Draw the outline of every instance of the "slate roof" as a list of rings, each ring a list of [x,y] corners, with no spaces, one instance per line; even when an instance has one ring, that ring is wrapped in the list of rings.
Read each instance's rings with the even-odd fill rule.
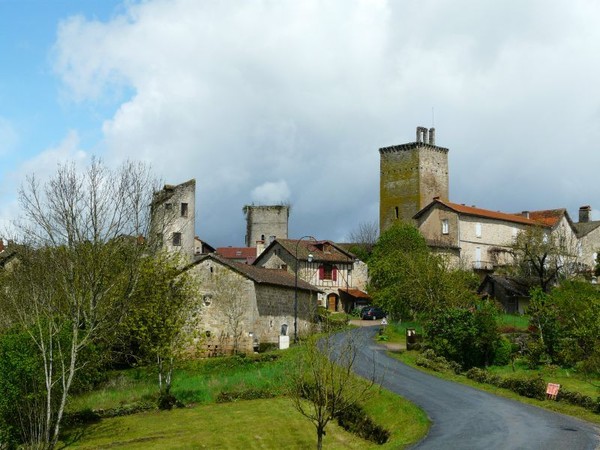
[[[501,275],[493,274],[488,274],[485,278],[480,285],[478,289],[478,293],[482,292],[486,284],[490,283],[495,284],[501,285],[510,295],[524,297],[529,297],[529,290],[530,286],[526,283],[519,280],[515,278]]]
[[[587,222],[582,222],[574,223],[574,226],[576,230],[577,234],[578,237],[582,237],[588,234],[592,231],[599,227],[600,227],[600,221],[589,221]]]
[[[215,254],[202,255],[187,267],[190,267],[208,259],[214,260],[219,263],[226,266],[248,278],[258,284],[265,284],[290,288],[294,288],[296,280],[294,275],[282,269],[268,269],[252,265],[240,263],[220,256]],[[320,289],[298,278],[297,282],[298,289],[307,291],[318,292],[322,292]]]
[[[266,254],[269,249],[278,244],[290,254],[295,257],[297,248],[298,261],[307,261],[309,253],[313,255],[313,261],[318,262],[343,263],[351,263],[355,260],[355,256],[351,253],[342,249],[342,248],[330,241],[326,240],[317,241],[307,240],[285,239],[275,239],[262,254]],[[258,256],[257,261],[261,258]]]
[[[422,216],[427,211],[437,204],[441,205],[460,214],[499,220],[528,225],[540,225],[540,223],[530,218],[529,219],[520,215],[488,210],[471,206],[462,205],[439,199],[434,199],[432,202],[415,214],[414,218],[416,219]]]

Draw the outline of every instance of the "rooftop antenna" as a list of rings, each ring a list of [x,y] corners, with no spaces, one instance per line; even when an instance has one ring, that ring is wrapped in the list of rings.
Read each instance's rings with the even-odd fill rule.
[[[435,127],[434,112],[434,107],[432,107],[431,111],[432,117],[431,115],[432,121],[432,127]]]

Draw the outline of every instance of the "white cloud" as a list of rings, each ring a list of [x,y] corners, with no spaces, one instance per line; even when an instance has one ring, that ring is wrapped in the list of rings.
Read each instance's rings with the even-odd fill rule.
[[[507,211],[565,206],[573,210],[600,197],[596,178],[600,155],[593,147],[600,137],[600,105],[593,91],[600,74],[600,60],[594,58],[600,30],[595,24],[600,6],[584,1],[564,3],[443,1],[399,2],[385,1],[219,2],[191,0],[158,0],[127,4],[126,12],[105,23],[78,16],[65,20],[60,27],[54,53],[56,68],[68,94],[78,101],[94,102],[105,97],[134,92],[102,126],[108,159],[136,158],[151,162],[165,180],[175,183],[194,177],[198,180],[198,235],[219,245],[241,243],[245,232],[240,208],[252,199],[252,190],[266,179],[286,180],[293,208],[290,235],[313,234],[323,238],[340,239],[359,222],[372,220],[378,198],[378,147],[413,141],[415,125],[430,125],[433,106],[439,145],[450,147],[451,196],[454,200]]]
[[[251,195],[253,202],[264,205],[271,205],[282,204],[289,201],[290,195],[290,191],[287,184],[283,179],[276,182],[266,182],[252,190]]]
[[[17,196],[17,192],[21,185],[28,176],[34,175],[37,181],[43,183],[55,174],[60,164],[71,163],[75,164],[78,169],[83,169],[89,161],[89,155],[81,148],[78,133],[72,129],[57,146],[49,148],[29,159],[22,162],[16,171],[6,174],[0,183],[0,234],[9,235],[13,222],[18,219],[20,209]]]

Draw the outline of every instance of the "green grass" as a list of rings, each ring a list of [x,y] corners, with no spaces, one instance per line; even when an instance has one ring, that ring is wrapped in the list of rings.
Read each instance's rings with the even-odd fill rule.
[[[303,347],[296,347],[284,352],[277,352],[280,358],[274,361],[256,360],[252,358],[216,358],[188,363],[177,370],[173,385],[173,393],[191,407],[160,412],[154,411],[108,419],[102,419],[99,423],[69,430],[63,437],[69,448],[210,448],[313,448],[316,444],[316,434],[313,425],[295,410],[290,399],[284,397],[283,383],[291,361]],[[424,412],[411,403],[375,385],[362,406],[373,421],[392,432],[389,442],[382,446],[373,444],[344,431],[332,422],[328,425],[325,448],[400,448],[416,442],[426,435],[430,422]],[[154,373],[143,369],[114,372],[108,382],[99,389],[74,398],[69,407],[70,411],[106,409],[133,403],[156,394],[157,387]],[[267,389],[279,396],[275,399],[246,401],[222,404],[213,403],[216,397],[221,391],[239,391],[249,388]]]
[[[513,314],[501,314],[498,321],[500,329],[513,329],[516,331],[527,331],[529,324],[529,316],[525,315]]]
[[[171,449],[202,448],[219,449],[312,448],[316,445],[316,433],[314,427],[294,409],[290,400],[283,398],[269,400],[254,400],[215,405],[207,405],[161,412],[150,412],[105,420],[81,430],[75,430],[63,443],[67,448],[88,449],[98,448],[157,449]],[[412,420],[405,421],[388,418],[389,425],[396,425],[398,430],[389,442],[382,446],[371,443],[346,432],[334,423],[329,424],[324,442],[324,448],[353,448],[358,449],[381,448],[399,448],[422,437],[426,428],[426,418],[422,413],[415,427]],[[388,405],[388,410],[381,407],[373,408],[389,416],[405,417],[406,413],[412,415],[414,411],[409,404],[381,400],[391,393],[377,394],[378,405]]]

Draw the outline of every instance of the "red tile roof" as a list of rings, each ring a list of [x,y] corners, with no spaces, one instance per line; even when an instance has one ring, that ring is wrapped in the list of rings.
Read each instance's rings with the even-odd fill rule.
[[[219,247],[215,250],[217,254],[225,258],[238,260],[251,258],[253,261],[257,255],[257,249],[254,247]]]
[[[417,218],[420,217],[423,213],[437,203],[458,213],[468,215],[505,221],[530,225],[540,225],[540,222],[536,221],[531,218],[527,218],[521,215],[488,210],[480,208],[458,204],[447,201],[443,201],[439,199],[436,199],[420,211],[413,217]]]
[[[532,211],[529,212],[529,217],[533,220],[537,222],[546,226],[553,227],[565,216],[566,211],[565,207],[560,209]]]

